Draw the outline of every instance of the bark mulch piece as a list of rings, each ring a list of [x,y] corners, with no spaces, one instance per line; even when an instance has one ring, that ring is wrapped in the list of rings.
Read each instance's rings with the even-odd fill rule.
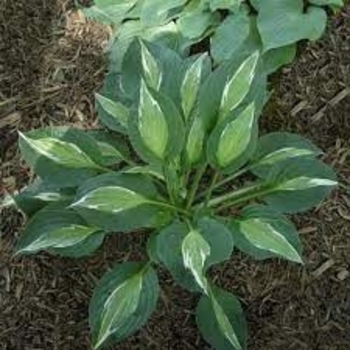
[[[348,350],[350,346],[350,93],[350,5],[343,12],[334,17],[325,37],[315,44],[302,45],[298,60],[273,78],[274,93],[261,121],[262,128],[267,131],[284,130],[299,133],[308,137],[324,150],[324,160],[338,171],[340,186],[321,207],[293,218],[297,224],[305,247],[303,267],[276,260],[257,262],[239,254],[211,272],[217,283],[240,297],[249,319],[249,350]],[[0,195],[20,189],[31,179],[32,175],[21,161],[17,147],[17,130],[28,130],[47,125],[73,124],[79,127],[91,127],[97,125],[93,107],[93,93],[102,83],[105,67],[103,52],[109,33],[97,25],[88,23],[76,12],[72,11],[72,1],[56,0],[0,0],[0,147],[1,166]],[[93,257],[78,260],[64,259],[40,253],[34,257],[12,258],[14,245],[23,226],[23,217],[11,208],[1,212],[0,234],[0,349],[13,350],[53,349],[62,350],[82,350],[91,348],[87,319],[89,299],[95,284],[105,271],[115,263],[128,259],[142,259],[146,234],[138,233],[111,237]],[[116,345],[113,349],[168,349],[175,350],[210,349],[199,338],[192,311],[198,299],[175,286],[167,273],[160,271],[162,292],[157,311],[146,327],[124,343]]]

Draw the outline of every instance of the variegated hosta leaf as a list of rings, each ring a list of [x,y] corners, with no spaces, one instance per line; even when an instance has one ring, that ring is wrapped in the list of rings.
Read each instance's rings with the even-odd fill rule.
[[[248,147],[251,141],[252,134],[255,121],[255,111],[254,104],[251,104],[235,119],[227,124],[222,133],[219,140],[218,147],[216,155],[218,163],[222,168],[226,167],[244,153]]]
[[[145,324],[156,306],[159,293],[159,288],[157,276],[154,270],[148,265],[132,262],[125,262],[127,263],[118,264],[105,274],[99,282],[95,290],[90,303],[89,318],[90,326],[92,330],[94,349],[99,349],[114,342],[118,342],[133,334]]]
[[[248,240],[250,244],[262,250],[268,251],[275,254],[279,255],[287,259],[295,262],[302,263],[302,259],[299,254],[299,253],[292,244],[288,241],[284,235],[268,222],[266,222],[258,218],[250,218],[252,219],[243,220],[238,223],[239,229],[244,238]]]
[[[200,159],[202,152],[203,145],[205,134],[204,128],[202,122],[202,120],[198,117],[196,117],[193,121],[193,123],[189,132],[186,147],[186,152],[187,160],[189,164],[193,164],[197,163]]]
[[[207,55],[203,54],[189,67],[186,73],[182,83],[181,90],[182,108],[186,119],[188,119],[197,99],[201,78],[203,66],[203,61],[206,59]]]
[[[182,252],[183,260],[185,268],[189,269],[193,275],[197,283],[205,293],[208,293],[208,283],[206,278],[204,274],[204,268],[206,260],[210,255],[210,247],[209,245],[199,232],[195,230],[191,230],[188,234],[184,239],[182,245]]]
[[[89,156],[82,151],[79,147],[72,143],[60,141],[60,140],[48,137],[39,139],[32,139],[28,137],[21,133],[19,133],[22,143],[22,147],[27,147],[35,152],[35,159],[34,163],[42,157],[49,159],[57,164],[67,167],[72,168],[88,168],[95,169],[101,168],[91,160]]]
[[[124,105],[119,102],[116,102],[110,99],[99,94],[95,94],[96,100],[100,104],[103,109],[111,118],[107,119],[100,120],[110,129],[115,131],[119,131],[121,125],[125,129],[127,129],[129,115],[129,111]]]
[[[102,320],[94,349],[98,349],[108,338],[130,318],[137,308],[139,301],[142,288],[143,273],[139,273],[127,280],[115,288],[113,292],[106,301],[103,308]]]
[[[83,241],[99,230],[95,228],[85,226],[72,224],[72,225],[65,227],[53,229],[53,230],[44,235],[39,236],[39,237],[28,245],[20,249],[17,253],[33,253],[49,248],[64,248],[71,247]]]
[[[268,165],[272,165],[285,160],[293,158],[309,156],[317,155],[314,150],[308,149],[299,148],[291,147],[287,147],[280,149],[273,152],[264,156],[264,157],[257,161],[253,163],[253,166]]]
[[[253,80],[256,67],[258,62],[259,57],[259,53],[258,51],[254,53],[243,62],[237,71],[227,82],[224,89],[221,101],[219,116],[219,121],[221,121],[233,110],[242,102],[248,93]]]
[[[212,286],[210,295],[201,297],[196,310],[196,321],[201,334],[206,341],[210,344],[213,349],[221,350],[225,349],[235,350],[246,349],[247,327],[243,311],[239,301],[234,295],[216,287]]]
[[[241,350],[242,348],[235,331],[234,330],[230,322],[230,321],[225,312],[213,294],[212,293],[211,298],[211,299],[215,317],[217,321],[219,328],[221,331],[223,335],[229,342],[235,350]]]
[[[332,187],[337,185],[337,182],[333,180],[329,179],[317,178],[312,178],[306,176],[302,176],[283,182],[276,187],[276,190],[289,191],[294,191],[305,190],[317,187]]]
[[[147,198],[129,189],[117,186],[107,186],[99,188],[88,193],[76,202],[71,205],[71,207],[79,207],[96,210],[98,211],[112,213],[116,214],[139,206],[150,202]]]
[[[142,41],[140,41],[141,45],[141,58],[144,76],[145,81],[149,87],[150,87],[156,90],[159,90],[162,80],[162,73],[160,69],[158,64],[153,56],[146,46]]]
[[[159,158],[164,159],[168,143],[169,133],[167,122],[159,104],[152,95],[144,82],[142,80],[141,84],[138,125],[139,131],[142,139],[147,148]]]

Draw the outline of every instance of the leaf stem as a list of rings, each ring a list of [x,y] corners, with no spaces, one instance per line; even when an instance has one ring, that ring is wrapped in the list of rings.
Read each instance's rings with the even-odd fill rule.
[[[230,203],[227,203],[220,207],[220,211],[221,210],[233,205],[236,205],[242,202],[259,197],[259,196],[267,194],[276,190],[270,187],[263,184],[258,184],[243,188],[239,190],[231,192],[213,199],[208,202],[208,207],[215,207],[223,203],[230,201]]]
[[[220,176],[220,173],[217,171],[216,170],[212,178],[211,182],[209,186],[209,189],[207,190],[205,199],[204,204],[205,208],[207,206],[209,202],[213,191],[218,180]]]
[[[221,187],[237,178],[247,172],[250,168],[251,167],[246,167],[228,177],[223,179],[223,180],[218,182],[215,184],[214,185],[211,191],[213,191]],[[207,196],[210,189],[207,190],[201,193],[197,196],[196,200],[202,199],[203,197]]]
[[[197,191],[199,186],[200,181],[207,167],[207,164],[205,163],[201,165],[201,166],[197,171],[194,178],[193,183],[188,196],[186,208],[187,210],[191,207],[195,197]]]
[[[182,214],[187,215],[185,216],[190,216],[190,212],[187,210],[179,207],[175,205],[164,202],[154,201],[149,201],[148,203],[162,207],[170,209]]]

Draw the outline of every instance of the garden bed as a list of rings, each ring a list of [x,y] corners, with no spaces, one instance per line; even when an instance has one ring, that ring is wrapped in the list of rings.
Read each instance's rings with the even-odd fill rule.
[[[242,298],[249,324],[249,350],[305,349],[310,350],[349,350],[350,340],[350,116],[350,5],[333,17],[325,37],[319,42],[305,46],[296,61],[273,78],[271,86],[274,92],[261,120],[263,129],[269,131],[282,130],[299,133],[309,138],[325,151],[324,160],[337,170],[341,185],[322,206],[295,218],[304,246],[305,267],[301,267],[280,261],[256,262],[239,254],[211,273],[217,283]],[[20,159],[17,144],[17,130],[26,131],[40,126],[70,124],[93,127],[97,124],[93,106],[93,93],[102,83],[105,65],[102,49],[109,35],[105,29],[87,22],[65,0],[27,0],[18,1],[0,0],[0,90],[1,194],[24,187],[31,175]],[[87,321],[89,299],[96,282],[114,262],[140,258],[145,235],[139,233],[110,237],[92,258],[77,260],[54,258],[46,254],[23,258],[12,257],[14,245],[21,231],[24,218],[14,210],[6,209],[1,213],[0,232],[0,349],[32,349],[82,350],[90,348],[90,336]],[[157,310],[148,325],[135,336],[114,348],[119,350],[148,349],[206,349],[206,345],[200,340],[191,311],[197,299],[174,285],[167,273],[161,273],[162,293]]]

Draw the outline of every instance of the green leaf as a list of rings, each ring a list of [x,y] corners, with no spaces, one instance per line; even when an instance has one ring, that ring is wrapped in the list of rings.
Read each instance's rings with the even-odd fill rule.
[[[294,43],[303,39],[317,40],[325,30],[327,17],[324,10],[310,5],[305,12],[303,0],[271,0],[266,3],[261,0],[256,0],[255,2],[258,9],[258,28],[263,41],[264,51]]]
[[[310,0],[310,3],[319,6],[337,6],[341,7],[345,5],[344,4],[343,0]]]
[[[192,40],[196,42],[200,41],[203,37],[205,37],[207,32],[210,28],[215,26],[218,22],[219,18],[212,13],[205,11],[204,12],[202,8],[198,8],[188,12],[182,14],[178,19],[176,23],[179,30],[184,37]]]
[[[141,21],[149,26],[152,26],[164,23],[166,20],[170,11],[183,5],[186,3],[186,0],[174,0],[170,1],[158,0],[146,0],[143,6],[141,17]]]
[[[207,58],[207,54],[203,54],[195,61],[193,63],[188,69],[185,74],[181,88],[182,109],[184,113],[185,118],[188,120],[197,100],[200,84],[202,73],[203,65],[203,61]]]
[[[210,298],[207,296],[202,296],[196,310],[196,319],[199,330],[203,337],[214,349],[219,350],[233,349],[237,350],[246,348],[247,327],[243,311],[237,298],[232,294],[213,286]]]
[[[53,202],[57,202],[67,200],[74,197],[75,193],[75,189],[61,189],[58,187],[49,183],[45,182],[38,178],[33,182],[33,183],[23,189],[20,193],[13,196],[14,204],[29,217],[30,217],[46,205]]]
[[[225,19],[217,29],[211,39],[211,53],[215,62],[219,63],[225,60],[230,59],[233,55],[242,45],[247,39],[249,35],[250,29],[250,21],[248,15],[244,12],[240,12],[237,14],[233,14],[226,17]]]
[[[305,176],[301,176],[296,178],[288,180],[279,184],[276,188],[277,190],[286,191],[294,191],[311,189],[317,187],[332,187],[337,185],[337,181],[331,180],[332,179],[318,178],[312,178]]]
[[[90,225],[102,228],[104,230],[112,232],[128,232],[143,228],[154,228],[166,224],[169,220],[170,212],[160,207],[151,204],[143,203],[143,204],[120,211],[116,212],[106,211],[101,211],[94,209],[80,206],[76,206],[75,209]],[[108,187],[122,187],[140,195],[145,198],[149,198],[154,199],[159,197],[157,190],[149,176],[139,174],[117,173],[111,172],[106,174],[93,178],[83,184],[78,189],[75,202],[77,202],[92,192],[101,188]],[[120,202],[117,197],[115,200]]]
[[[248,254],[261,259],[277,256],[282,257],[294,262],[302,263],[300,243],[295,229],[291,223],[285,218],[263,207],[258,206],[256,207],[249,207],[243,212],[241,217],[237,220],[233,220],[231,224],[231,228],[234,236],[234,240],[239,249],[241,249]]]
[[[184,240],[188,234],[188,227],[183,223],[179,222],[175,222],[161,230],[157,237],[157,255],[159,259],[171,273],[176,283],[190,291],[200,291],[197,284],[189,270],[185,267],[182,252],[182,246]],[[228,259],[231,255],[233,248],[233,241],[231,232],[225,225],[211,218],[204,217],[198,221],[198,230],[203,238],[210,247],[210,253],[205,262],[204,272],[206,272],[210,266],[217,264]]]
[[[83,208],[96,210],[102,212],[117,214],[134,208],[140,206],[144,204],[150,203],[150,200],[139,194],[129,189],[118,186],[106,186],[94,190],[88,193],[70,206],[73,208],[79,207]]]
[[[190,129],[187,140],[186,149],[186,157],[187,161],[190,165],[195,164],[201,159],[203,145],[205,137],[205,132],[204,127],[201,120],[199,116],[195,116]]]
[[[263,136],[259,140],[255,155],[253,157],[251,163],[251,170],[257,175],[263,177],[267,177],[271,169],[271,166],[284,168],[286,161],[296,158],[308,158],[313,159],[323,152],[308,140],[299,135],[285,132],[274,132]]]
[[[227,124],[221,134],[216,155],[219,166],[223,168],[227,167],[231,163],[241,156],[246,150],[250,144],[253,132],[254,125],[255,119],[255,109],[253,104],[247,107],[238,117],[231,122]]]
[[[131,118],[129,126],[129,135],[134,148],[142,159],[148,163],[159,166],[163,164],[165,160],[172,161],[179,155],[183,148],[185,132],[182,118],[171,99],[156,91],[152,91],[152,96],[149,90],[147,90],[150,98],[145,102],[140,100],[139,113]],[[170,130],[176,130],[176,133],[170,133]],[[144,90],[145,84],[143,84],[142,90]]]
[[[244,99],[248,93],[251,86],[253,80],[256,67],[258,62],[259,56],[259,52],[255,52],[243,62],[239,68],[233,76],[227,80],[226,84],[224,88],[221,100],[219,121],[221,121],[228,116],[230,112],[234,110]]]
[[[164,159],[169,137],[169,132],[167,123],[163,112],[159,104],[148,89],[145,83],[143,81],[141,84],[140,98],[140,102],[138,110],[139,115],[138,124],[140,135],[146,147],[160,159]]]
[[[83,9],[83,13],[90,19],[95,20],[103,24],[119,24],[125,17],[128,12],[135,4],[137,0],[124,0],[120,1],[116,0],[111,1],[107,0],[95,0],[95,5],[88,8]]]
[[[48,159],[55,163],[65,167],[74,168],[84,168],[99,169],[100,167],[91,160],[85,153],[72,143],[65,142],[52,138],[33,139],[28,137],[21,133],[19,133],[20,139],[20,145],[22,149],[29,148],[33,155],[30,162],[35,166],[39,162],[41,157]]]
[[[162,80],[162,73],[155,59],[144,43],[140,40],[141,46],[141,58],[143,70],[144,77],[146,84],[150,87],[155,90],[159,90]]]
[[[248,234],[246,238],[246,232],[243,232],[240,226],[241,221],[248,220],[257,220],[264,224],[263,225],[278,233],[285,245],[291,247],[289,253],[292,252],[292,262],[296,257],[299,261],[302,253],[302,246],[296,228],[287,218],[268,207],[261,205],[253,205],[245,208],[241,213],[240,217],[236,220],[232,220],[230,226],[233,235],[233,239],[237,248],[243,252],[251,256],[255,259],[263,260],[275,257],[285,257],[285,255],[281,255],[281,252],[277,252],[272,246],[268,246],[254,242],[254,239],[250,239]],[[263,233],[259,234],[259,239],[264,239],[264,234]]]
[[[122,103],[113,101],[113,100],[98,94],[95,95],[96,100],[100,105],[105,112],[99,114],[100,121],[107,126],[111,130],[119,132],[126,133],[128,122],[129,114],[129,110]]]
[[[211,11],[215,11],[221,9],[221,10],[226,9],[236,9],[241,4],[242,0],[209,0]]]
[[[53,248],[65,248],[73,246],[80,243],[98,231],[98,229],[81,225],[77,225],[73,224],[73,225],[68,226],[52,230],[45,235],[37,238],[37,239],[27,246],[18,251],[18,253],[34,253],[44,249]]]
[[[336,184],[336,176],[330,167],[315,159],[309,159],[305,158],[295,158],[289,159],[274,166],[270,166],[269,173],[259,174],[262,178],[276,190],[262,198],[267,203],[279,212],[293,213],[307,210],[321,203],[324,199],[331,191]]]
[[[95,290],[90,303],[89,319],[93,334],[94,350],[114,342],[118,342],[134,333],[144,325],[154,310],[157,302],[159,291],[158,281],[155,271],[150,267],[146,267],[139,263],[132,263],[130,262],[117,265],[110,271],[103,276]]]
[[[32,217],[28,223],[17,244],[16,249],[17,253],[26,254],[32,254],[40,250],[47,250],[52,253],[56,253],[60,255],[71,257],[79,257],[89,255],[100,246],[104,238],[104,233],[93,227],[89,227],[82,218],[72,211],[64,208],[69,204],[66,202],[52,204],[39,211]]]
[[[249,161],[255,151],[258,138],[258,124],[255,115],[256,115],[253,104],[251,104],[242,111],[235,113],[223,123],[218,125],[213,131],[209,138],[207,145],[207,157],[210,163],[216,168],[225,173],[232,173]]]
[[[208,293],[208,289],[207,280],[204,271],[205,263],[207,259],[210,254],[210,246],[197,230],[193,229],[187,234],[182,243],[182,252],[184,267],[190,270],[195,279],[197,283],[205,293]]]

